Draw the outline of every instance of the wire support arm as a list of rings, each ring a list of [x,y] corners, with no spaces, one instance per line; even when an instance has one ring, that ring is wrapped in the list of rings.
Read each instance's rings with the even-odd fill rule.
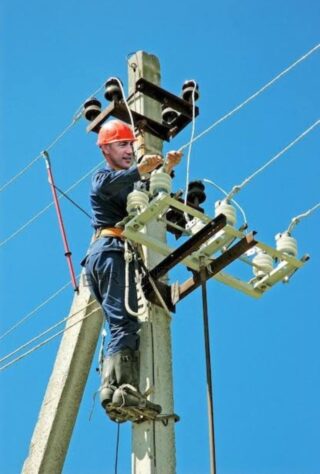
[[[243,255],[246,251],[255,246],[257,242],[254,238],[255,232],[251,232],[230,248],[216,259],[206,266],[206,278],[207,280],[211,278],[222,270],[228,265]],[[180,285],[179,292],[178,301],[184,298],[201,285],[201,280],[198,272],[194,272],[193,276]]]
[[[191,237],[184,243],[180,247],[175,250],[164,259],[155,267],[150,271],[151,277],[156,280],[162,277],[170,270],[176,265],[193,252],[198,249],[205,242],[224,227],[225,227],[227,223],[225,215],[221,214],[212,220],[201,229],[195,235]]]

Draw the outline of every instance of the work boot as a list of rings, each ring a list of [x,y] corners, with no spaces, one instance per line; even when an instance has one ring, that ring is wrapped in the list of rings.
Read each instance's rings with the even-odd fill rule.
[[[118,387],[114,392],[112,400],[112,407],[118,407],[118,412],[127,413],[128,419],[132,421],[143,417],[154,418],[161,412],[161,406],[151,402],[141,393],[139,388],[140,370],[140,364],[139,351],[134,351],[130,349],[126,349],[119,353],[115,369]]]
[[[103,408],[106,408],[106,405],[112,402],[114,392],[118,386],[117,384],[115,368],[116,364],[115,359],[116,354],[109,356],[105,357],[103,361],[101,377],[102,383],[99,391],[100,393],[100,401]]]

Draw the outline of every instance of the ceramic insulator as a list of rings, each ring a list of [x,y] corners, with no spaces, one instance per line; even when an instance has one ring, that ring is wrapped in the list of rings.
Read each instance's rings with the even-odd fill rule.
[[[171,178],[169,174],[164,172],[160,170],[156,170],[151,174],[150,183],[150,191],[153,196],[161,192],[165,192],[165,193],[169,194],[171,190]]]
[[[256,265],[260,267],[259,268],[254,266],[253,271],[254,275],[258,277],[262,277],[271,272],[273,268],[273,258],[269,255],[265,253],[259,253],[253,258],[252,262]]]
[[[134,214],[145,209],[148,206],[149,200],[148,194],[142,191],[136,190],[134,190],[128,195],[127,200],[127,211],[129,215]]]
[[[217,201],[215,204],[215,216],[217,216],[222,213],[226,216],[227,220],[227,224],[234,226],[236,223],[236,210],[234,206],[229,203],[225,200],[221,200],[223,201]]]
[[[294,257],[296,257],[298,252],[297,245],[297,241],[287,233],[283,233],[282,235],[281,233],[276,235],[275,240],[276,238],[276,249],[281,252],[285,253]]]

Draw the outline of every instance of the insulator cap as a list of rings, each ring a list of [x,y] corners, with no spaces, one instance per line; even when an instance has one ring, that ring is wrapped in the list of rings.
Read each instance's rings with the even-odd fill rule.
[[[118,81],[123,82],[119,79],[115,78],[111,78],[106,81],[105,86],[105,90],[104,97],[109,101],[119,101],[123,97],[121,89]]]
[[[206,197],[206,195],[204,191],[205,187],[202,181],[191,181],[188,186],[187,201],[189,203],[197,207],[201,203],[205,201]]]
[[[92,121],[100,114],[101,110],[101,102],[95,98],[94,97],[89,99],[84,103],[84,116],[88,121]]]
[[[169,125],[175,120],[178,116],[179,115],[177,111],[169,107],[165,107],[162,111],[162,118],[163,122]]]
[[[192,102],[193,92],[195,88],[194,96],[194,100],[197,101],[199,97],[199,87],[197,83],[193,80],[189,80],[185,81],[182,87],[182,98],[188,102]]]

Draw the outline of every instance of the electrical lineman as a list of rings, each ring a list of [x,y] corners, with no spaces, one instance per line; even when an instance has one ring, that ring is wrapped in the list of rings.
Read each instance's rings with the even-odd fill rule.
[[[162,411],[160,406],[147,400],[146,396],[142,395],[139,388],[139,332],[140,324],[136,316],[138,307],[135,277],[136,263],[134,258],[129,262],[125,262],[124,240],[121,229],[117,224],[127,216],[127,197],[137,182],[144,176],[163,164],[161,155],[145,155],[137,165],[133,163],[133,145],[135,138],[133,131],[128,125],[117,120],[111,120],[103,125],[100,129],[97,142],[107,163],[105,168],[96,172],[92,177],[91,202],[93,214],[93,226],[95,230],[95,238],[89,249],[84,262],[89,288],[102,307],[110,330],[110,339],[101,370],[100,400],[103,407],[113,421],[134,421],[142,417],[153,418]],[[173,167],[179,163],[183,153],[174,151],[168,153],[166,159],[166,170],[169,174]],[[128,271],[128,279],[126,282],[126,271]],[[124,297],[128,290],[128,298]]]

